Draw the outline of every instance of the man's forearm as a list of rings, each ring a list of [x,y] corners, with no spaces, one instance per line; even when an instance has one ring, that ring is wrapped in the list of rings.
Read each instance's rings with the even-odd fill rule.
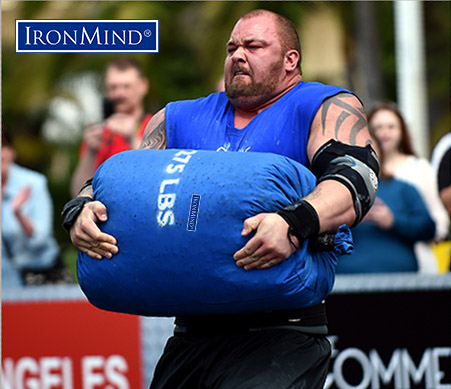
[[[62,211],[61,215],[63,218],[63,227],[69,232],[76,219],[81,212],[85,204],[92,201],[93,197],[92,178],[87,180],[80,190],[77,196],[72,199],[65,204]]]
[[[77,196],[78,197],[88,197],[92,198],[93,196],[93,190],[92,183],[92,179],[88,181],[82,187]]]
[[[349,191],[345,186],[338,182],[333,180],[325,180],[318,185],[305,199],[307,201],[314,207],[318,215],[320,227],[319,233],[326,233],[324,232],[334,233],[340,225],[346,224],[349,226],[353,226],[356,217],[351,193]]]
[[[31,238],[33,234],[34,228],[33,223],[31,219],[25,215],[24,215],[20,209],[19,209],[14,212],[14,213],[16,217],[20,224],[23,231],[28,238]]]
[[[95,154],[89,151],[86,152],[86,153],[80,160],[73,175],[71,183],[71,193],[73,197],[79,195],[80,189],[88,178],[92,177],[95,171],[94,167],[95,163]]]
[[[293,246],[297,248],[302,241],[309,238],[315,238],[326,233],[335,234],[339,226],[344,224],[351,226],[354,224],[356,216],[352,196],[348,188],[337,181],[333,180],[325,180],[317,185],[313,191],[302,200],[284,208],[276,212],[289,224],[289,232],[288,237]],[[296,241],[292,238],[296,236]]]

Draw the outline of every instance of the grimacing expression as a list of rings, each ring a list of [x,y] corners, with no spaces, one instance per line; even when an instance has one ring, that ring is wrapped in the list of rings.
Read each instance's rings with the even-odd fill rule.
[[[238,21],[233,30],[227,46],[227,55],[225,63],[225,91],[230,100],[247,98],[251,101],[265,100],[274,96],[285,74],[284,69],[284,54],[281,47],[275,22],[269,14]]]

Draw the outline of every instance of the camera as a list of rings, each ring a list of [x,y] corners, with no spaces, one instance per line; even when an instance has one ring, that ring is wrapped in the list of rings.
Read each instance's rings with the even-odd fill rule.
[[[115,106],[114,101],[105,97],[103,99],[103,119],[105,120],[115,112]]]

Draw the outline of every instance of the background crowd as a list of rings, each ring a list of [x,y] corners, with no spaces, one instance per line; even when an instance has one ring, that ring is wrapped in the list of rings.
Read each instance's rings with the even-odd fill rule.
[[[94,8],[88,1],[78,5],[73,2],[2,2],[3,115],[2,122],[2,287],[22,285],[76,282],[76,253],[61,227],[60,210],[105,159],[117,152],[137,147],[147,122],[167,101],[199,97],[221,89],[219,78],[225,55],[225,44],[231,27],[241,13],[254,8],[271,8],[297,22],[306,60],[303,64],[303,79],[339,85],[354,91],[362,98],[368,115],[370,131],[377,145],[382,167],[380,188],[375,205],[364,221],[354,229],[355,253],[339,260],[337,273],[370,273],[403,272],[442,273],[450,270],[450,233],[451,195],[449,113],[449,19],[450,3],[424,3],[425,39],[430,143],[428,155],[422,156],[414,149],[408,121],[397,105],[393,23],[387,28],[393,17],[393,5],[389,2],[278,2],[191,2],[167,4],[163,2],[101,2]],[[144,15],[160,20],[160,53],[117,56],[110,54],[24,54],[14,53],[13,21],[17,18],[66,18],[74,14],[81,18],[114,19],[140,19]],[[330,48],[319,43],[314,25],[325,25],[332,35],[342,37],[328,53],[319,53],[314,47]],[[376,56],[377,71],[373,72],[361,66],[361,56]],[[375,11],[365,25],[362,20],[368,7]],[[364,24],[371,34],[356,33]],[[362,79],[379,86],[372,89]],[[371,47],[374,53],[365,52],[365,46]]]

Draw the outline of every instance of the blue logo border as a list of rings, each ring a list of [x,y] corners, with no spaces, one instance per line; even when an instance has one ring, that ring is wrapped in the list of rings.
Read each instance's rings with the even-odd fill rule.
[[[159,53],[159,19],[15,19],[15,52],[18,53]],[[149,50],[118,49],[118,50],[111,49],[105,50],[27,50],[19,49],[19,41],[18,37],[19,25],[20,22],[25,22],[30,24],[45,23],[52,23],[56,22],[61,23],[96,23],[100,24],[107,23],[155,23],[155,49]]]

